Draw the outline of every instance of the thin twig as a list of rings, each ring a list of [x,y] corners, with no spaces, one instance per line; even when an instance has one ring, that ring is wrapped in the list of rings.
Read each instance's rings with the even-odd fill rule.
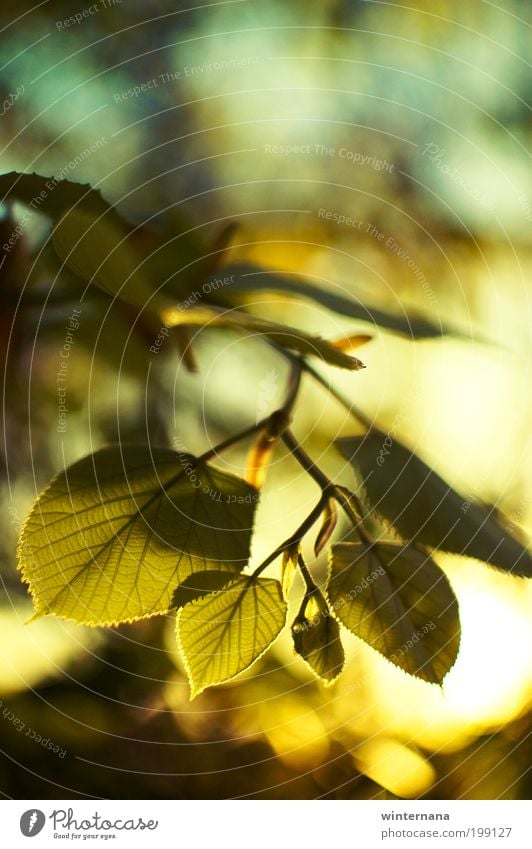
[[[354,511],[342,487],[337,487],[325,474],[321,469],[317,467],[309,456],[299,444],[289,429],[282,436],[283,441],[300,464],[322,489],[323,496],[327,499],[331,497],[335,498],[339,503],[348,517],[355,527],[361,539],[367,543],[371,543],[363,525],[363,520]],[[358,508],[359,504],[357,497],[353,494],[351,494]],[[360,511],[362,514],[362,509],[360,504]]]
[[[291,359],[291,371],[288,386],[286,399],[281,409],[287,413],[291,412],[296,402],[300,387],[303,368],[303,362],[300,358]]]
[[[228,438],[204,453],[198,459],[203,462],[208,461],[220,453],[247,438],[267,429],[269,424],[275,422],[275,426],[278,426],[280,419],[288,423],[290,415],[296,401],[300,386],[302,373],[302,368],[301,361],[291,361],[292,368],[288,386],[287,395],[283,404],[280,408],[250,427]]]
[[[371,540],[366,531],[363,522],[363,511],[362,506],[357,496],[353,493],[346,494],[343,487],[337,487],[335,494],[336,499],[342,507],[344,511],[355,527],[358,534],[363,542],[367,544],[371,544]],[[360,514],[359,517],[350,504],[350,499],[353,499]]]
[[[198,458],[198,462],[206,462],[225,450],[264,429],[268,422],[270,417],[269,416],[256,424],[228,438],[207,451]]]
[[[319,485],[323,492],[328,491],[330,495],[334,489],[334,485],[330,479],[325,475],[323,471],[316,466],[310,457],[298,442],[290,430],[286,430],[282,437],[283,442],[305,470],[315,481]]]
[[[301,574],[305,583],[306,589],[305,597],[308,598],[317,592],[318,588],[314,581],[306,564],[302,555],[300,553],[298,556],[298,566]]]
[[[254,571],[251,577],[256,577],[264,570],[287,549],[301,542],[301,541],[306,534],[319,519],[323,511],[327,498],[322,493],[322,496],[317,504],[294,533],[271,553]]]

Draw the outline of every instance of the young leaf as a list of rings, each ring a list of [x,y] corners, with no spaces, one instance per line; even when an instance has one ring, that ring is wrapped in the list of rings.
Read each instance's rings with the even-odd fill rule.
[[[241,576],[218,593],[208,595],[184,607],[178,615],[178,642],[183,654],[191,686],[192,699],[209,686],[227,681],[246,669],[264,653],[276,638],[285,624],[287,606],[282,597],[280,585],[277,580]]]
[[[261,432],[249,451],[247,459],[245,479],[257,489],[262,489],[268,468],[277,440],[269,438],[268,434]]]
[[[314,549],[316,558],[318,557],[330,539],[336,527],[338,519],[338,515],[335,501],[331,499],[327,502],[323,515],[323,522],[317,536]]]
[[[19,561],[23,577],[29,584],[37,614],[50,614],[92,625],[109,625],[166,612],[172,606],[174,591],[191,574],[211,570],[238,574],[247,561],[257,492],[241,479],[199,463],[194,457],[167,449],[152,449],[147,446],[123,446],[103,449],[77,462],[59,474],[42,493],[33,508],[22,531],[19,546]]]
[[[338,439],[336,444],[343,455],[361,475],[363,486],[372,509],[387,520],[404,540],[411,540],[430,549],[437,549],[481,560],[510,573],[521,576],[532,577],[532,556],[517,540],[498,523],[495,510],[472,504],[454,490],[419,458],[394,438],[390,448],[386,435],[379,431],[373,430],[364,437]]]
[[[362,506],[358,497],[348,488],[340,485],[336,485],[336,489],[342,503],[347,506],[357,519],[359,523],[364,523],[364,516],[362,510]]]
[[[297,573],[297,567],[300,550],[300,544],[298,543],[284,550],[282,560],[282,565],[281,569],[282,581],[281,579],[283,597],[288,600],[289,593],[293,583],[294,578]]]
[[[334,339],[332,342],[337,348],[348,353],[372,341],[374,337],[366,334],[352,334],[352,335]]]
[[[326,340],[308,334],[298,329],[265,320],[250,314],[233,310],[224,312],[214,308],[204,307],[185,309],[171,307],[164,308],[161,314],[166,326],[176,326],[181,324],[205,327],[220,327],[248,332],[254,335],[264,335],[271,341],[282,347],[299,352],[304,355],[317,356],[330,365],[351,370],[357,370],[365,367],[361,361],[345,353]]]
[[[193,326],[225,327],[263,335],[280,346],[307,355],[317,356],[332,365],[352,370],[365,368],[361,361],[338,348],[334,344],[291,327],[264,320],[252,315],[234,310],[222,311],[213,307],[185,308],[181,305],[175,306],[168,296],[156,291],[150,283],[125,229],[115,222],[97,218],[92,213],[72,208],[59,221],[53,233],[53,246],[60,259],[80,277],[97,285],[108,293],[142,310],[157,314],[166,327]]]
[[[332,616],[329,610],[325,599],[320,591],[316,588],[305,596],[297,616],[292,626],[292,633],[295,651],[300,655],[317,677],[327,684],[332,684],[340,674],[345,662],[345,654],[341,643],[338,623]]]
[[[458,603],[445,575],[431,559],[411,546],[388,544],[340,543],[332,547],[327,595],[329,603],[336,616],[346,627],[393,663],[408,673],[431,683],[440,683],[455,662],[459,647],[460,633]]]
[[[286,294],[309,299],[334,312],[354,319],[370,323],[412,339],[424,339],[440,337],[446,334],[461,335],[419,316],[403,316],[382,310],[341,294],[337,294],[330,290],[330,286],[326,289],[307,282],[298,275],[274,272],[251,263],[238,263],[224,268],[224,275],[230,275],[235,278],[228,290],[218,297],[226,302],[234,302],[234,293],[248,294],[257,291]]]

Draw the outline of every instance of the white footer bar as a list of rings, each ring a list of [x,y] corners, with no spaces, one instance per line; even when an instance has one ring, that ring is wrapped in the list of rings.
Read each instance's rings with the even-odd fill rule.
[[[532,804],[528,802],[506,801],[418,801],[367,802],[363,801],[209,801],[195,800],[51,801],[47,800],[15,801],[0,801],[0,823],[3,847],[31,846],[35,848],[76,844],[81,845],[128,847],[196,847],[208,849],[283,849],[287,847],[341,847],[345,849],[384,847],[404,847],[426,849],[454,846],[461,849],[488,847],[526,849],[532,846]]]

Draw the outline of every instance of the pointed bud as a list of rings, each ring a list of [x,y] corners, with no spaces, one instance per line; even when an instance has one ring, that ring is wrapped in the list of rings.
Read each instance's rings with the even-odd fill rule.
[[[275,440],[270,439],[266,433],[262,432],[250,450],[248,455],[245,476],[245,480],[257,489],[261,489],[265,479],[267,469],[275,444]]]
[[[282,562],[282,590],[284,598],[287,599],[291,587],[297,570],[297,566],[300,548],[299,544],[296,544],[284,550]]]
[[[337,525],[338,517],[335,501],[330,499],[327,503],[323,513],[323,522],[315,543],[315,554],[317,558],[330,539]]]

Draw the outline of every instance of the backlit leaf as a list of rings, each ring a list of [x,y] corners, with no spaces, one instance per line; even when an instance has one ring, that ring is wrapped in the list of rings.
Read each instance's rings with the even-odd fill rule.
[[[79,461],[60,473],[42,493],[31,511],[20,537],[19,558],[23,579],[29,583],[37,614],[53,614],[85,624],[100,625],[129,621],[168,611],[172,604],[175,590],[190,574],[211,570],[238,573],[247,562],[257,492],[241,479],[199,463],[194,457],[167,449],[151,449],[147,446],[123,446],[103,449]]]
[[[190,681],[192,698],[196,696],[209,686],[225,682],[246,669],[264,653],[276,638],[285,624],[287,606],[282,597],[280,584],[277,580],[241,576],[218,593],[208,595],[184,607],[178,615],[178,638]]]
[[[214,307],[189,305],[185,301],[177,305],[168,296],[157,290],[147,273],[150,265],[142,262],[124,228],[102,219],[98,220],[90,214],[73,209],[61,218],[53,232],[53,243],[56,253],[70,269],[80,277],[98,286],[112,296],[127,302],[140,310],[155,314],[166,328],[187,326],[222,327],[264,336],[280,346],[307,355],[315,356],[334,366],[354,370],[364,368],[361,361],[327,341],[291,327],[267,321],[253,315],[234,310],[224,311]]]
[[[459,646],[460,630],[457,600],[444,573],[427,555],[410,546],[376,543],[371,545],[348,543],[340,543],[332,546],[327,597],[336,617],[351,631],[403,670],[430,683],[440,683],[455,662]]]
[[[325,599],[317,587],[313,592],[305,596],[297,616],[292,626],[292,633],[295,651],[299,654],[311,669],[315,675],[327,684],[332,684],[342,671],[345,661],[345,657],[340,638],[340,630],[337,622],[332,616],[329,610]]]
[[[362,362],[331,343],[292,327],[267,321],[253,315],[234,310],[223,310],[207,306],[195,307],[196,300],[176,304],[166,295],[161,293],[147,276],[152,262],[143,263],[124,227],[105,218],[99,219],[89,212],[72,208],[60,219],[53,232],[53,244],[56,252],[66,265],[80,277],[97,285],[113,297],[117,297],[142,310],[157,314],[166,328],[176,326],[225,327],[265,336],[272,342],[305,355],[317,356],[329,364],[352,370],[363,368]]]
[[[364,490],[371,508],[393,526],[404,540],[412,540],[420,545],[477,559],[516,575],[532,577],[532,556],[497,520],[495,508],[486,508],[470,502],[461,496],[419,458],[395,439],[391,440],[375,429],[365,436],[339,439],[336,444],[343,455],[361,475]]]
[[[178,586],[173,595],[171,606],[173,608],[179,609],[183,607],[187,604],[210,593],[216,592],[222,589],[229,583],[234,580],[234,573],[225,571],[210,570],[208,571],[196,572],[189,576]]]
[[[328,341],[292,327],[264,320],[256,316],[234,310],[223,311],[207,307],[193,307],[186,309],[179,307],[171,307],[162,311],[162,316],[167,326],[176,326],[182,324],[214,328],[219,327],[243,331],[256,335],[263,335],[276,344],[302,354],[318,357],[327,363],[338,367],[353,370],[364,368],[363,363],[356,358],[348,355]]]

